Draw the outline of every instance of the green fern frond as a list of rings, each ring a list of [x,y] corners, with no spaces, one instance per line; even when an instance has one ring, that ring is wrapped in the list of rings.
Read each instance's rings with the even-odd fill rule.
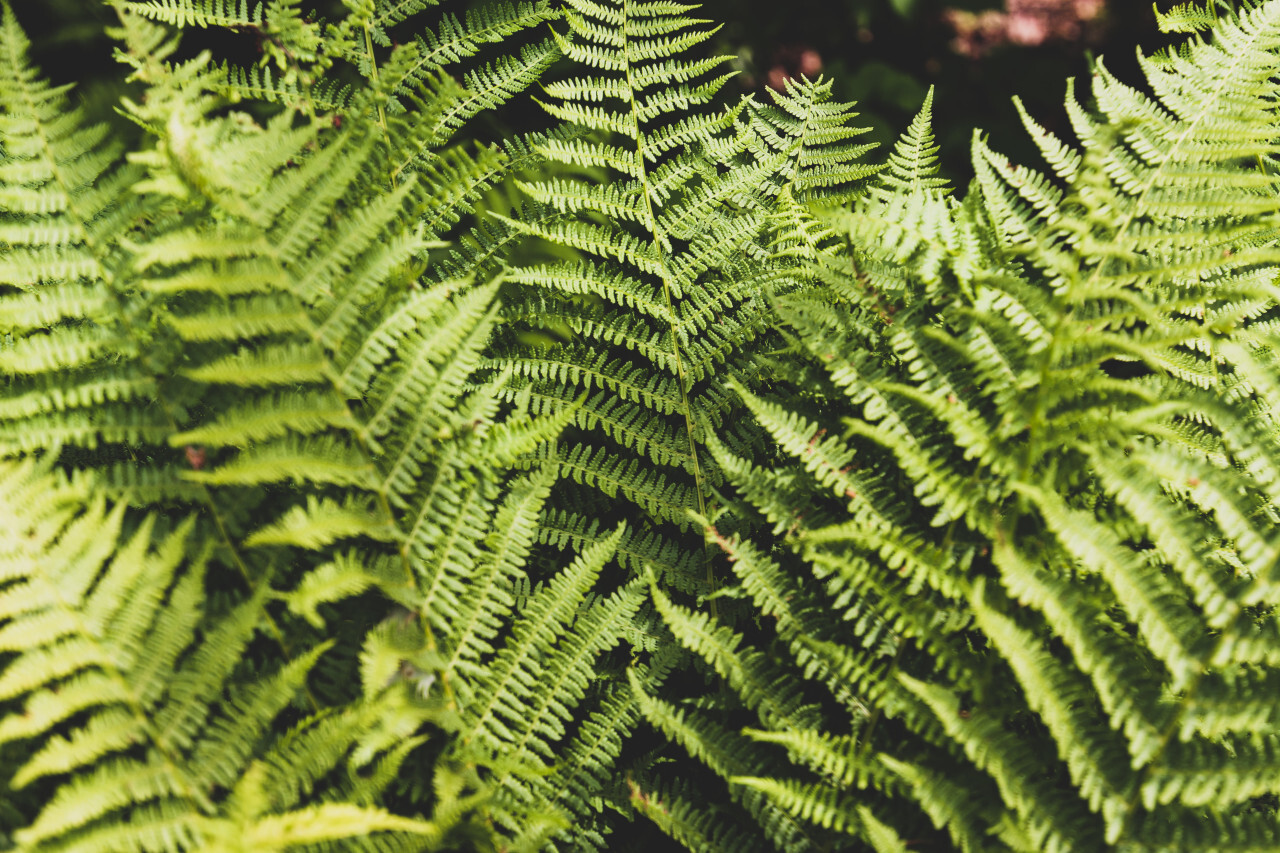
[[[788,186],[798,199],[831,203],[852,198],[864,180],[881,170],[859,161],[876,146],[869,143],[853,144],[849,141],[867,132],[866,128],[851,127],[850,122],[857,116],[852,104],[832,102],[832,82],[822,80],[797,82],[787,79],[784,92],[772,92],[774,103],[766,107],[749,100],[747,104],[751,134],[745,146],[760,162],[760,176],[766,180],[765,192],[769,192],[768,182]],[[785,164],[772,164],[767,153],[783,155]]]
[[[793,347],[774,369],[798,385],[789,403],[734,386],[787,463],[772,470],[711,441],[718,467],[743,501],[791,545],[771,552],[709,528],[776,640],[777,666],[836,691],[837,672],[853,697],[820,728],[854,732],[857,763],[775,721],[758,739],[791,745],[792,773],[743,774],[793,814],[821,828],[874,829],[824,776],[874,757],[882,768],[845,783],[885,795],[887,809],[874,808],[878,845],[909,837],[913,809],[925,813],[963,849],[985,849],[990,837],[1012,849],[1136,848],[1172,838],[1151,816],[1158,813],[1199,839],[1208,803],[1233,813],[1274,794],[1271,747],[1253,738],[1270,713],[1247,718],[1238,712],[1271,684],[1263,636],[1273,637],[1273,614],[1253,608],[1272,587],[1275,434],[1269,406],[1272,295],[1254,289],[1273,277],[1275,199],[1266,165],[1275,118],[1263,108],[1272,53],[1280,48],[1275,4],[1251,4],[1215,22],[1215,40],[1142,62],[1156,96],[1151,100],[1100,70],[1093,82],[1101,116],[1068,105],[1083,154],[1023,119],[1055,173],[1051,178],[1009,163],[975,138],[976,195],[956,202],[917,184],[904,159],[867,198],[812,225],[802,210],[777,215],[779,255],[804,260],[817,285],[774,297]],[[693,733],[707,718],[642,701],[644,713],[702,761],[724,761]],[[667,606],[676,634],[712,660],[725,653],[705,637],[732,636],[726,626],[701,629]],[[755,692],[729,666],[717,666],[719,680],[748,708]],[[1265,820],[1222,835],[1264,847],[1273,835]],[[970,791],[946,785],[923,767],[962,767]]]
[[[798,819],[838,833],[851,834],[858,826],[851,819],[854,813],[852,802],[846,797],[828,787],[820,785],[800,786],[784,780],[744,776],[729,778],[731,783],[756,790],[767,797],[780,808],[792,814]],[[882,824],[878,824],[879,834],[883,838],[886,830],[893,831]],[[877,845],[875,849],[880,850],[887,849]],[[899,849],[905,849],[899,841]]]
[[[748,849],[759,842],[758,835],[725,818],[724,810],[707,810],[703,804],[703,793],[689,783],[675,782],[660,786],[629,780],[631,803],[636,811],[657,825],[665,834],[688,850],[704,853],[731,853],[736,850]]]
[[[123,144],[104,126],[89,126],[82,110],[72,109],[65,90],[44,84],[27,62],[28,41],[7,5],[0,21],[0,47],[5,57],[0,69],[0,158],[0,202],[6,215],[1,238],[2,331],[10,340],[0,353],[0,367],[11,379],[4,398],[3,453],[10,456],[69,443],[96,446],[101,440],[120,445],[160,442],[167,426],[164,414],[146,406],[154,391],[155,375],[137,365],[135,357],[145,340],[122,329],[132,318],[124,312],[119,290],[122,271],[121,238],[154,208],[129,190],[140,172],[124,163]]]
[[[935,190],[946,190],[948,183],[945,178],[938,177],[939,165],[937,155],[939,148],[935,140],[931,123],[934,90],[931,86],[922,105],[909,127],[900,138],[889,158],[886,169],[880,174],[880,180],[883,185],[896,191],[908,193]]]
[[[559,704],[558,693],[562,689],[557,682],[544,682],[535,660],[549,658],[558,633],[574,622],[579,606],[595,582],[605,562],[611,558],[621,531],[594,544],[567,569],[529,599],[523,610],[524,619],[519,623],[510,640],[496,655],[485,676],[484,682],[473,684],[476,692],[460,693],[459,698],[469,725],[481,736],[492,737],[494,728],[510,732],[528,727],[530,734],[540,734],[538,721],[527,716],[533,695],[540,692],[547,705]],[[535,739],[526,748],[541,747],[541,743]],[[570,689],[576,692],[582,686],[576,685]],[[616,635],[608,639],[616,643]]]
[[[395,89],[409,92],[416,88],[428,72],[458,62],[475,54],[486,44],[499,43],[554,18],[556,14],[546,2],[511,2],[501,0],[467,9],[462,19],[447,13],[440,18],[435,31],[428,30],[414,37],[417,49],[412,63],[402,71],[395,82]],[[375,38],[380,38],[379,43],[390,44],[384,29],[402,23],[437,2],[386,3],[377,11],[373,24]]]
[[[1207,0],[1202,7],[1193,2],[1182,3],[1166,11],[1157,13],[1157,22],[1163,32],[1180,33],[1194,33],[1209,30],[1218,22],[1218,14],[1214,11],[1215,3],[1211,0]]]
[[[224,27],[253,27],[263,23],[263,3],[249,0],[111,0],[112,5],[126,12],[175,26]]]
[[[231,682],[240,656],[261,624],[265,585],[221,618],[200,614],[210,548],[193,543],[194,519],[188,518],[166,536],[156,536],[154,515],[124,539],[125,503],[109,509],[100,497],[91,500],[88,479],[74,486],[30,462],[5,464],[0,474],[0,511],[15,524],[0,565],[0,633],[10,654],[0,678],[0,698],[21,702],[21,710],[0,717],[0,744],[40,737],[45,743],[8,782],[17,789],[46,778],[57,791],[29,825],[14,835],[21,849],[45,849],[48,845],[98,842],[143,849],[164,835],[176,849],[217,847],[220,839],[259,838],[265,850],[307,841],[335,840],[390,830],[420,833],[433,829],[426,823],[351,804],[317,804],[280,812],[266,797],[270,726],[300,690],[327,643],[299,656],[270,676],[251,684]],[[329,744],[321,775],[343,761],[357,734],[352,728]],[[217,791],[231,791],[223,803]]]
[[[634,670],[629,670],[628,675],[639,706],[646,719],[723,778],[753,776],[769,765],[766,755],[752,748],[749,740],[706,718],[693,715],[663,700],[647,695]],[[733,786],[730,791],[731,797],[763,836],[780,849],[812,849],[817,842],[810,830],[799,823],[760,792],[746,786]]]
[[[679,642],[706,660],[728,683],[750,708],[758,713],[768,725],[780,727],[805,727],[812,722],[812,708],[805,707],[802,687],[787,671],[773,667],[765,656],[755,651],[741,648],[742,639],[723,627],[713,628],[705,614],[693,613],[671,602],[659,589],[651,575],[650,580],[651,592],[658,611]]]

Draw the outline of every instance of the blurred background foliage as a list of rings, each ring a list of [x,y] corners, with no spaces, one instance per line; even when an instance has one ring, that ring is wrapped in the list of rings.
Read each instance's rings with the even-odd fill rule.
[[[1166,42],[1156,28],[1150,0],[703,0],[703,16],[722,25],[713,48],[736,57],[739,91],[765,95],[786,76],[822,74],[833,79],[837,98],[856,102],[876,141],[887,145],[907,126],[931,84],[937,88],[934,116],[946,174],[961,185],[969,178],[968,146],[974,127],[990,134],[994,147],[1019,162],[1035,163],[1034,150],[1023,134],[1010,98],[1018,94],[1035,117],[1052,130],[1065,126],[1064,97],[1066,77],[1087,77],[1093,57],[1104,56],[1107,67],[1128,83],[1138,82],[1134,46],[1149,52]],[[118,88],[110,44],[102,32],[115,15],[98,0],[10,0],[33,40],[36,61],[57,82],[79,82],[81,95],[98,111],[108,112]],[[252,64],[257,47],[247,35],[242,44],[216,44],[215,53]],[[340,5],[338,0],[303,2],[321,16]],[[1158,7],[1168,9],[1176,0],[1159,0]],[[462,3],[443,4],[456,12]]]

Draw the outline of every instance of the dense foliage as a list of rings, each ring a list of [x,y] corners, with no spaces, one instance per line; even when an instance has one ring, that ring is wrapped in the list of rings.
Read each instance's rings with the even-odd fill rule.
[[[716,30],[689,6],[657,0],[500,0],[453,10],[432,0],[345,0],[340,14],[313,16],[299,0],[104,0],[121,68],[111,114],[41,77],[14,8],[0,22],[0,850],[34,850],[1275,850],[1280,844],[1279,672],[1280,502],[1277,125],[1280,1],[1186,4],[1160,17],[1184,42],[1140,61],[1148,90],[1130,87],[1097,61],[1086,93],[1068,86],[1069,135],[1020,114],[1046,170],[1016,166],[979,132],[972,140],[973,182],[962,193],[939,174],[930,94],[885,161],[826,79],[791,81],[775,96],[733,98],[727,61],[705,51]],[[489,117],[539,106],[539,131],[499,139]],[[252,44],[249,59],[190,48],[193,28],[201,45]]]

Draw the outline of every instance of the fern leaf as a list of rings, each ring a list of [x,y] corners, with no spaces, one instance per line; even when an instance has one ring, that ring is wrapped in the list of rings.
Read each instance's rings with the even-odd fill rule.
[[[252,3],[248,0],[125,0],[117,4],[124,10],[148,18],[179,26],[222,27],[251,26],[262,24],[262,2]]]

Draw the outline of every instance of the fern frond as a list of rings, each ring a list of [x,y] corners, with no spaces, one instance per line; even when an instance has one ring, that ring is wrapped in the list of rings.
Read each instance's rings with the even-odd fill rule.
[[[0,20],[0,129],[0,163],[0,207],[5,211],[0,268],[0,331],[11,338],[0,357],[10,381],[4,397],[3,454],[10,456],[64,444],[132,444],[160,442],[167,425],[163,413],[145,405],[154,393],[155,376],[136,362],[143,341],[124,329],[130,321],[122,309],[120,240],[154,207],[129,191],[140,172],[124,162],[123,144],[105,125],[89,126],[82,109],[72,109],[66,90],[43,83],[27,60],[28,41],[7,5]],[[28,422],[44,426],[43,430],[24,428]]]
[[[224,27],[253,27],[263,23],[263,3],[249,0],[112,0],[112,4],[123,11],[175,26]]]
[[[719,775],[727,778],[754,775],[752,769],[768,767],[763,755],[754,752],[746,739],[705,718],[693,716],[663,700],[648,695],[634,670],[627,671],[637,703],[646,719]],[[782,849],[808,849],[812,843],[803,829],[760,793],[744,785],[730,790],[732,795],[750,815],[770,841]]]
[[[858,761],[757,711],[766,743],[788,744],[793,771],[742,775],[790,813],[817,826],[871,834],[892,847],[923,811],[963,849],[1124,849],[1169,843],[1154,814],[1201,840],[1204,826],[1245,846],[1270,844],[1273,826],[1227,818],[1274,795],[1274,752],[1255,732],[1270,712],[1243,713],[1269,691],[1274,614],[1256,607],[1274,587],[1275,435],[1269,400],[1272,296],[1254,289],[1273,277],[1276,203],[1267,166],[1275,116],[1266,110],[1271,62],[1280,45],[1276,4],[1257,3],[1214,20],[1214,37],[1142,62],[1155,98],[1121,84],[1101,67],[1092,84],[1100,116],[1068,104],[1079,153],[1022,114],[1054,175],[1014,166],[975,137],[976,192],[960,202],[919,184],[905,154],[867,198],[812,225],[805,210],[777,215],[779,255],[802,260],[818,284],[774,297],[792,348],[770,363],[796,386],[789,400],[733,386],[786,462],[772,470],[713,441],[715,460],[739,499],[790,545],[770,550],[709,528],[776,640],[777,664],[799,678],[853,695],[817,729],[851,734]],[[873,826],[829,779],[874,755],[881,768],[845,783],[886,797]],[[692,713],[645,704],[644,711],[698,758],[724,760],[690,732]],[[700,628],[667,606],[676,634],[711,661],[724,656],[728,626]],[[748,708],[757,691],[723,663],[716,679]],[[956,767],[963,791],[926,769]],[[907,137],[922,145],[926,126],[920,121]]]
[[[412,63],[403,69],[394,82],[394,89],[405,92],[414,90],[430,71],[458,62],[477,53],[484,44],[500,43],[525,30],[531,29],[555,17],[556,13],[544,2],[511,2],[500,0],[467,9],[463,18],[447,13],[441,17],[434,32],[429,30],[415,37],[417,49]],[[407,3],[400,2],[379,10],[374,21],[375,35],[380,27],[386,40],[385,28],[401,23],[434,3]]]
[[[253,837],[280,848],[300,840],[327,841],[387,830],[429,832],[429,824],[354,805],[328,804],[275,812],[263,789],[270,765],[259,761],[273,722],[304,685],[308,673],[329,645],[319,646],[255,683],[235,685],[231,680],[243,651],[262,622],[265,585],[221,618],[200,615],[209,548],[195,543],[194,519],[187,518],[166,535],[155,535],[156,519],[150,515],[126,540],[123,535],[124,503],[108,509],[101,497],[90,499],[90,480],[73,486],[49,473],[47,463],[5,464],[0,472],[0,512],[14,521],[16,536],[5,542],[0,573],[0,631],[11,654],[0,677],[0,698],[22,702],[22,710],[0,717],[0,744],[40,737],[45,743],[9,781],[17,789],[44,778],[54,782],[57,791],[30,824],[14,836],[23,849],[97,840],[140,850],[164,833],[173,849],[216,846],[221,839]],[[353,730],[329,746],[327,771],[343,760],[355,737]],[[65,735],[51,731],[63,722],[75,722]],[[231,795],[221,804],[218,790]]]
[[[650,577],[651,592],[658,611],[679,642],[703,658],[721,675],[750,708],[758,713],[767,724],[779,727],[802,728],[811,722],[812,709],[804,707],[802,686],[785,670],[773,667],[767,657],[754,651],[741,648],[742,638],[722,627],[714,628],[709,625],[706,614],[692,613],[670,601],[657,587],[654,579]]]
[[[934,88],[930,87],[922,106],[909,127],[900,138],[889,158],[886,169],[880,174],[880,180],[883,185],[897,191],[908,193],[933,190],[945,190],[947,183],[945,178],[938,177],[939,168],[937,154],[939,149],[934,137],[931,124]]]
[[[736,822],[725,820],[724,811],[711,811],[701,805],[704,793],[688,783],[675,782],[659,786],[629,780],[631,803],[635,810],[658,826],[665,834],[688,850],[713,853],[747,849],[759,840],[758,835],[739,827]]]
[[[1157,22],[1163,32],[1182,33],[1202,32],[1210,29],[1219,21],[1212,0],[1207,0],[1202,7],[1193,2],[1182,3],[1167,11],[1158,13]]]

